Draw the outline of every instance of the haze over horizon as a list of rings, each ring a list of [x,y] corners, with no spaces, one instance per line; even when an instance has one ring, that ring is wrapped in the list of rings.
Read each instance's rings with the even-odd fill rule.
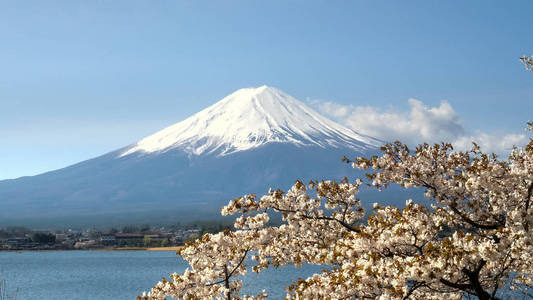
[[[0,180],[42,173],[95,157],[129,144],[188,117],[238,89],[266,85],[273,86],[305,102],[323,114],[357,131],[385,140],[400,139],[410,143],[446,140],[465,146],[474,138],[487,150],[503,154],[514,144],[523,143],[527,138],[523,129],[533,110],[533,76],[524,70],[517,58],[533,51],[533,40],[527,38],[533,25],[529,12],[533,10],[533,2],[518,1],[512,5],[479,1],[429,2],[425,1],[397,2],[267,2],[232,1],[228,3],[198,2],[157,2],[123,1],[106,2],[54,1],[45,3],[36,2],[7,2],[0,4],[0,35],[4,41],[0,51]]]

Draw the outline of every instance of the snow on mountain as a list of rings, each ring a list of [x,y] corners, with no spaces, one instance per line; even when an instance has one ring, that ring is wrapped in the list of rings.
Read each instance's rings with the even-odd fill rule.
[[[191,155],[213,154],[219,156],[223,156],[233,153],[258,147],[270,143],[290,143],[300,146],[308,146],[315,145],[323,148],[330,147],[348,147],[360,152],[370,149],[374,149],[383,142],[358,133],[324,117],[300,101],[273,87],[262,86],[257,88],[247,88],[238,90],[211,106],[178,123],[171,126],[141,140],[121,153],[120,157],[135,153],[142,154],[165,152],[172,149],[180,149]]]

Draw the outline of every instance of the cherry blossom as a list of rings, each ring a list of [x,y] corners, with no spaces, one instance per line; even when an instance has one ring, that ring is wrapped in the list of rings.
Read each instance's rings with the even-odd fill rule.
[[[137,299],[164,299],[168,296],[180,299],[265,299],[268,294],[241,295],[242,282],[239,278],[246,275],[247,270],[259,272],[272,267],[309,264],[324,265],[322,273],[287,284],[287,299],[452,299],[475,298],[481,299],[532,298],[533,268],[533,140],[524,148],[515,148],[507,160],[500,160],[494,155],[484,154],[475,143],[470,151],[456,152],[450,144],[420,145],[413,151],[399,141],[382,147],[383,155],[366,158],[344,159],[353,166],[368,171],[366,179],[331,181],[296,182],[288,191],[272,190],[264,196],[248,195],[232,200],[222,210],[222,215],[235,215],[235,230],[205,235],[200,239],[185,246],[179,253],[191,266],[182,274],[173,274]],[[357,196],[360,188],[364,183],[381,191],[393,183],[407,188],[422,188],[432,205],[426,206],[407,200],[404,208],[374,204],[373,211],[367,214]],[[277,226],[269,225],[272,214],[282,214],[282,223]],[[529,130],[533,132],[533,123],[528,123]]]

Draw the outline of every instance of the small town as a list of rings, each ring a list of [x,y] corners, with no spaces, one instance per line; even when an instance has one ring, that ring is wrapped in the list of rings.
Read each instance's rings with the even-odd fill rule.
[[[36,250],[77,250],[100,249],[116,249],[120,250],[129,249],[138,249],[179,246],[184,245],[187,241],[196,239],[206,232],[216,232],[225,228],[221,224],[214,226],[192,224],[193,225],[186,226],[152,227],[148,225],[137,226],[131,225],[125,226],[120,229],[113,228],[104,230],[88,229],[83,230],[77,229],[69,229],[49,231],[37,231],[22,227],[14,227],[0,228],[0,251],[4,250],[11,251]]]

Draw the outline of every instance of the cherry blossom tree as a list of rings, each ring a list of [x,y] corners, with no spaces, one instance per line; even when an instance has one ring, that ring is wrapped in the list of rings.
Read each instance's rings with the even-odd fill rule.
[[[367,179],[313,182],[306,184],[298,180],[288,191],[274,190],[259,198],[255,195],[247,195],[231,201],[222,210],[222,215],[236,215],[235,230],[203,235],[199,240],[188,244],[178,252],[191,266],[182,274],[172,274],[137,299],[164,299],[168,296],[180,299],[263,299],[269,296],[265,293],[254,295],[241,295],[242,282],[240,278],[249,270],[260,272],[272,267],[308,264],[325,265],[325,270],[308,278],[298,280],[287,287],[287,299],[481,299],[532,298],[533,264],[533,140],[524,148],[515,148],[506,161],[482,152],[476,144],[467,152],[455,152],[450,144],[420,145],[413,151],[400,142],[385,145],[379,157],[344,159],[355,168],[367,170]],[[360,187],[366,184],[381,191],[394,183],[406,188],[422,188],[432,205],[426,206],[407,200],[404,208],[375,204],[367,218],[358,195]],[[278,226],[268,226],[272,212],[281,213],[283,222]],[[533,123],[528,123],[528,129],[533,132]]]

